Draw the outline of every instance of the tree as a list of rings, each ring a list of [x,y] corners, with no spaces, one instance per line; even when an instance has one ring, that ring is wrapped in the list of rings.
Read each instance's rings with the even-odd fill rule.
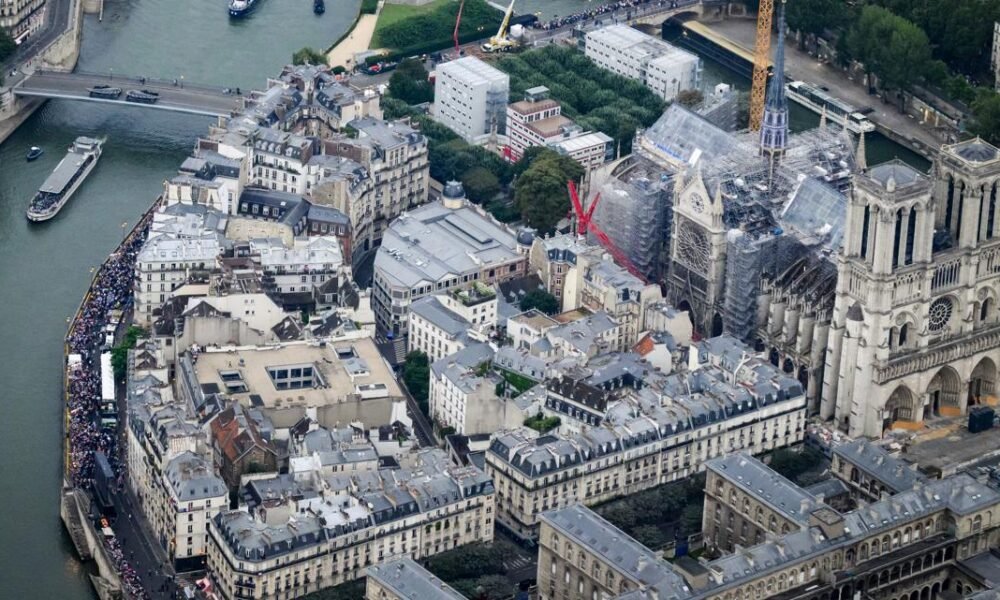
[[[693,89],[691,90],[683,90],[678,93],[676,97],[676,101],[683,106],[690,108],[696,106],[704,100],[704,94],[699,90]]]
[[[850,14],[847,3],[842,0],[796,0],[786,5],[786,19],[790,28],[804,34],[801,41],[805,41],[805,33],[818,36],[823,34],[825,30],[835,30],[845,25],[850,20]]]
[[[112,366],[116,380],[120,381],[125,379],[127,373],[128,357],[128,352],[136,346],[138,340],[147,336],[147,332],[143,328],[133,325],[128,328],[121,343],[111,350]]]
[[[415,351],[406,355],[402,371],[403,380],[408,390],[417,401],[420,408],[426,414],[428,410],[429,379],[430,375],[429,358],[424,352]]]
[[[866,74],[876,74],[885,88],[901,92],[926,75],[931,64],[930,44],[926,34],[911,22],[880,6],[865,6],[859,19],[849,34],[847,44],[850,54],[865,65]],[[932,73],[937,69],[930,68]]]
[[[520,303],[520,310],[527,311],[532,309],[536,309],[548,315],[556,314],[560,308],[558,300],[554,295],[543,289],[533,289],[525,294]]]
[[[462,175],[461,179],[467,198],[477,204],[483,204],[495,198],[500,192],[500,186],[499,181],[495,175],[487,169],[481,166],[477,166],[468,170]]]
[[[365,596],[366,586],[366,580],[363,578],[348,582],[335,586],[327,587],[302,597],[302,600],[356,600]]]
[[[473,579],[463,579],[452,582],[452,586],[462,595],[471,600],[500,600],[510,597],[514,591],[513,583],[506,577],[502,575],[487,575]]]
[[[426,564],[427,569],[444,581],[451,582],[463,579],[473,579],[487,575],[499,575],[504,573],[503,563],[508,553],[501,543],[495,542],[491,544],[477,543],[467,544],[455,549],[440,553],[430,557]]]
[[[823,457],[819,452],[810,448],[805,448],[799,451],[786,448],[782,448],[772,452],[769,457],[769,467],[789,480],[796,481],[805,473],[816,468],[822,463]]]
[[[566,187],[568,181],[581,179],[584,172],[583,167],[573,159],[558,154],[551,150],[546,149],[545,155],[539,155],[517,180],[515,188],[515,200],[526,223],[541,233],[548,233],[554,230],[557,222],[568,213],[571,205]]]
[[[701,531],[702,521],[703,505],[699,504],[688,504],[681,513],[680,524],[680,530],[682,534],[689,535]]]
[[[971,131],[994,145],[1000,145],[1000,95],[990,90],[984,90],[972,104],[973,122],[970,127]]]
[[[389,94],[393,97],[412,105],[433,101],[434,93],[433,87],[428,80],[428,74],[421,62],[415,59],[404,59],[393,73],[389,81]]]
[[[326,65],[326,58],[325,54],[318,50],[310,47],[303,47],[294,53],[292,59],[293,64],[298,65],[308,64],[313,65]]]
[[[0,28],[0,61],[4,61],[13,55],[17,49],[17,44],[13,38],[7,30]]]

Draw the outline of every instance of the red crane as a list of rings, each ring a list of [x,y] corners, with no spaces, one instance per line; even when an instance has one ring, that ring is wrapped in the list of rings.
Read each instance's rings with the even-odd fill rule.
[[[459,31],[462,13],[464,6],[464,0],[462,0],[459,7],[455,26],[453,34],[453,38],[455,46],[456,59],[460,56],[459,37]]]
[[[571,180],[567,184],[573,209],[576,214],[578,235],[585,237],[588,232],[592,232],[604,249],[608,251],[616,262],[645,283],[650,283],[643,273],[631,262],[627,256],[599,227],[592,219],[595,210],[600,200],[600,193],[597,194],[585,213],[576,188],[575,182]]]

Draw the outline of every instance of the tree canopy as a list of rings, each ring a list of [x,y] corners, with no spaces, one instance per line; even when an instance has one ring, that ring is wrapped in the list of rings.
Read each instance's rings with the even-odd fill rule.
[[[868,73],[877,75],[885,88],[895,90],[903,90],[927,75],[929,67],[932,63],[930,45],[926,34],[911,22],[880,6],[865,6],[859,18],[847,35],[846,47],[852,57],[863,63]]]
[[[426,51],[434,47],[441,48],[450,46],[460,2],[443,2],[429,10],[423,10],[399,20],[377,27],[373,37],[371,48],[389,48],[414,54],[417,50]],[[492,7],[484,0],[465,0],[459,32],[460,38],[475,37],[486,37],[483,32],[497,31],[503,16],[500,11]]]
[[[422,63],[418,60],[409,58],[402,61],[389,79],[389,95],[411,105],[433,101],[434,95],[433,85],[428,81],[428,74]]]
[[[540,289],[535,289],[526,293],[519,304],[522,311],[527,311],[532,309],[536,309],[548,315],[554,314],[558,312],[560,307],[557,298],[546,290]]]
[[[303,47],[294,53],[292,59],[293,64],[298,65],[308,64],[315,65],[326,65],[326,57],[324,53],[314,48],[308,47]]]
[[[467,198],[471,201],[477,204],[484,204],[490,201],[500,193],[501,188],[497,177],[489,170],[481,166],[474,166],[462,174],[461,179]]]
[[[566,186],[568,181],[580,179],[584,173],[583,167],[573,159],[547,149],[537,155],[526,170],[518,178],[515,185],[515,202],[521,212],[523,220],[530,226],[542,233],[552,232],[559,220],[566,216],[570,208],[570,201]]]
[[[406,355],[402,370],[403,381],[409,391],[417,401],[423,413],[428,414],[429,380],[430,376],[429,359],[425,352],[415,351]]]
[[[632,140],[638,127],[649,127],[659,118],[666,104],[641,82],[621,76],[597,66],[580,51],[571,47],[551,45],[518,54],[504,57],[495,65],[510,76],[510,98],[518,98],[529,88],[541,85],[548,87],[552,98],[560,102],[562,113],[586,129],[603,132],[615,139],[623,154],[630,152]]]
[[[995,145],[1000,145],[1000,95],[990,90],[983,90],[972,104],[974,119],[969,130]]]
[[[842,0],[795,0],[786,4],[786,19],[790,28],[808,34],[821,35],[827,30],[835,30],[847,24],[852,17],[847,3]]]

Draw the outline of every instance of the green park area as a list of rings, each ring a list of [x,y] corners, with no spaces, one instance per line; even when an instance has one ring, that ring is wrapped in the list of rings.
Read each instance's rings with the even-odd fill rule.
[[[444,49],[452,45],[454,28],[460,4],[457,0],[434,0],[428,4],[417,6],[385,3],[377,21],[371,44],[371,48],[385,48],[400,56],[407,56]],[[464,43],[492,35],[499,26],[503,14],[482,0],[465,0],[459,33],[459,41]]]

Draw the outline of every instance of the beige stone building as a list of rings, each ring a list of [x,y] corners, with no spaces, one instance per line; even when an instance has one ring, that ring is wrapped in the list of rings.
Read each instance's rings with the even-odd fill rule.
[[[706,546],[718,551],[731,553],[737,545],[744,547],[764,542],[767,536],[782,535],[798,529],[808,523],[810,512],[822,506],[821,501],[747,454],[739,453],[708,461],[702,531]],[[766,489],[763,494],[757,489]],[[756,489],[750,486],[761,486]]]
[[[420,559],[473,542],[488,542],[493,539],[494,497],[492,481],[478,468],[452,466],[443,451],[435,449],[422,452],[400,469],[316,476],[306,480],[300,472],[294,481],[283,475],[266,482],[254,482],[256,488],[268,490],[245,510],[219,513],[211,524],[208,569],[220,598],[295,598],[365,576],[365,569],[405,555]]]
[[[571,598],[617,598],[621,600],[741,600],[748,599],[815,600],[867,599],[876,600],[920,600],[968,598],[980,590],[993,590],[1000,561],[990,550],[1000,539],[1000,493],[964,474],[930,482],[918,482],[913,489],[843,514],[824,506],[811,510],[797,528],[785,534],[768,534],[765,542],[741,548],[714,560],[667,562],[579,504],[541,514],[538,596],[543,600]],[[763,478],[744,481],[763,504],[765,495],[776,493],[769,484],[775,474],[761,472]]]
[[[465,600],[463,596],[408,557],[401,557],[366,569],[366,600]]]
[[[701,343],[708,362],[695,371],[666,376],[626,360],[592,361],[596,372],[575,382],[550,382],[544,412],[562,419],[558,434],[539,440],[523,429],[497,433],[486,455],[486,468],[497,488],[498,521],[516,535],[530,539],[538,537],[538,514],[578,503],[594,504],[689,476],[704,469],[707,460],[740,450],[758,454],[802,441],[804,433],[806,402],[800,383],[783,376],[770,365],[745,353],[743,346],[730,338],[715,338]]]

